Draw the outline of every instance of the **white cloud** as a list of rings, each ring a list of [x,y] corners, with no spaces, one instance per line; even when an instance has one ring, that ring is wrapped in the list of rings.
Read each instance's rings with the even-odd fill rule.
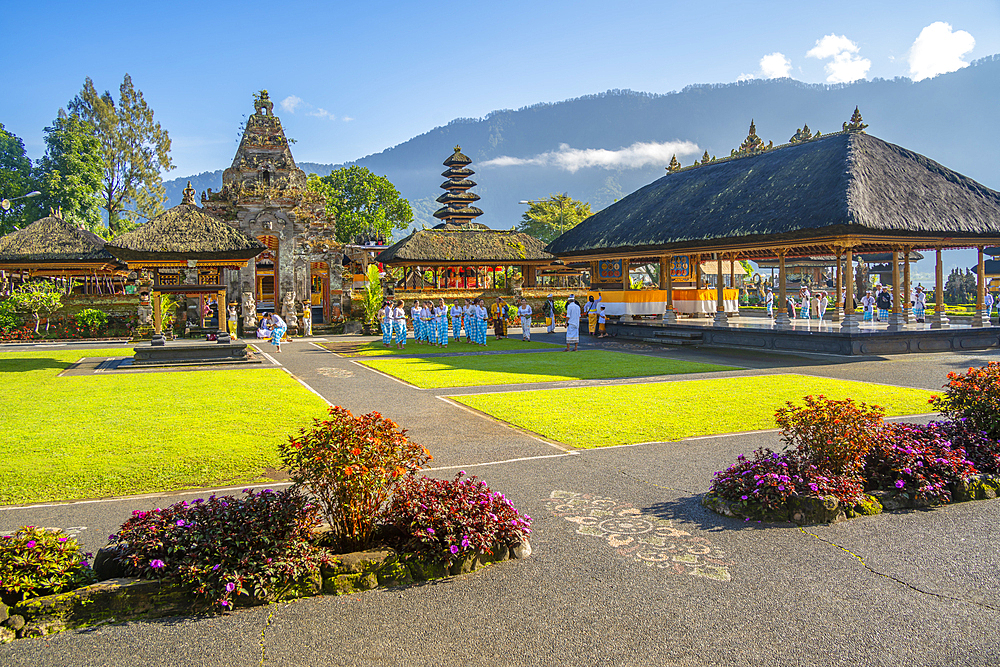
[[[763,56],[760,61],[760,70],[764,78],[783,78],[790,76],[791,66],[791,61],[783,54],[779,52],[776,52]]]
[[[344,122],[350,122],[354,120],[356,120],[352,117],[345,116],[340,119]]]
[[[755,78],[756,77],[752,74],[742,73],[738,76],[737,81],[742,81],[751,80]]]
[[[480,163],[481,166],[496,166],[500,167],[526,165],[553,167],[565,170],[572,173],[586,167],[617,168],[638,168],[653,165],[666,165],[674,154],[680,157],[699,153],[702,149],[692,142],[685,141],[654,143],[637,142],[628,147],[617,150],[597,149],[575,149],[566,144],[561,144],[558,150],[540,154],[530,158],[521,158],[502,156]]]
[[[825,65],[824,69],[828,75],[826,80],[831,83],[848,83],[865,77],[871,66],[871,61],[858,55],[859,49],[858,45],[846,37],[832,34],[825,36],[817,41],[815,46],[807,52],[805,56],[820,59],[833,59]]]
[[[968,63],[961,59],[975,47],[975,40],[971,34],[962,30],[953,32],[951,24],[938,21],[923,28],[911,47],[908,57],[911,79],[918,81],[944,73],[952,72],[968,66]]]
[[[289,113],[295,114],[295,109],[303,103],[303,101],[299,96],[292,95],[285,98],[280,104],[283,110]]]
[[[317,108],[307,112],[307,115],[315,117],[325,118],[329,118],[331,120],[335,120],[336,118],[333,114],[322,108]]]

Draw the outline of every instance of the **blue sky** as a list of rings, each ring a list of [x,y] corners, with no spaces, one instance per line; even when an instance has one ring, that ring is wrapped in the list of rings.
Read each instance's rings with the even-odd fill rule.
[[[810,83],[866,78],[921,77],[1000,52],[1000,1],[792,2],[525,2],[518,0],[468,3],[412,2],[50,2],[4,3],[4,37],[0,42],[4,92],[0,99],[0,123],[23,139],[32,158],[43,153],[42,130],[90,76],[99,90],[116,90],[127,71],[172,137],[175,168],[166,179],[229,166],[235,150],[242,116],[252,111],[252,92],[267,87],[289,135],[298,141],[293,150],[298,161],[342,162],[382,150],[458,117],[480,117],[491,111],[565,99],[615,88],[664,93],[695,83],[726,83],[740,78],[785,75]]]

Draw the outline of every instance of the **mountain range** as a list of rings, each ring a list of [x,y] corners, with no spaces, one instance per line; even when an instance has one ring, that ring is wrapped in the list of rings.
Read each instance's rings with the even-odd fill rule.
[[[985,57],[958,71],[917,82],[905,78],[864,80],[838,85],[807,84],[789,78],[689,86],[678,92],[658,94],[619,90],[513,110],[494,111],[479,119],[460,118],[386,150],[351,161],[389,178],[413,206],[416,225],[433,226],[443,162],[457,145],[472,159],[483,216],[478,220],[494,228],[511,228],[527,208],[518,201],[544,198],[561,191],[590,204],[595,211],[662,176],[673,151],[686,167],[704,153],[725,157],[745,139],[752,120],[761,139],[782,145],[805,124],[824,133],[838,131],[858,106],[871,134],[924,155],[993,189],[1000,189],[1000,135],[996,127],[1000,82],[1000,57]],[[221,188],[222,169],[165,182],[170,206],[181,202],[181,192],[189,179],[196,191]],[[298,163],[303,170],[324,175],[344,164]]]

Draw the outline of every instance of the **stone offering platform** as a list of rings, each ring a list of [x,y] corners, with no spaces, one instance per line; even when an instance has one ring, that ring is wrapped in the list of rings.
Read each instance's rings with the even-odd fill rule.
[[[675,324],[647,321],[608,323],[607,332],[619,340],[630,339],[674,345],[696,345],[716,347],[732,347],[784,352],[817,353],[851,356],[858,355],[887,355],[912,353],[970,351],[1000,348],[1000,326],[974,327],[953,324],[950,328],[931,329],[929,324],[909,324],[899,331],[888,332],[885,324],[864,323],[859,332],[842,334],[839,323],[815,320],[796,320],[789,327],[779,329],[769,320],[757,317],[731,318],[727,327],[715,326],[712,320],[691,319]]]
[[[131,366],[145,366],[212,365],[217,364],[252,363],[251,354],[245,342],[216,343],[175,341],[162,345],[144,345],[133,348],[134,354],[131,362]]]

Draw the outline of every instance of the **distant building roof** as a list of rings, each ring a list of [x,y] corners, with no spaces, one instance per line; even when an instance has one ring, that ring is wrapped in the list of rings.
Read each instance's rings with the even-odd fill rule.
[[[376,257],[376,261],[391,264],[446,264],[450,263],[474,265],[507,264],[550,262],[554,257],[545,251],[541,241],[523,232],[473,228],[466,224],[456,228],[453,224],[441,229],[419,230],[389,247]]]
[[[54,214],[35,221],[23,229],[15,231],[0,238],[0,265],[25,266],[36,265],[40,263],[116,263],[115,258],[105,249],[106,241],[92,232],[79,228]]]

